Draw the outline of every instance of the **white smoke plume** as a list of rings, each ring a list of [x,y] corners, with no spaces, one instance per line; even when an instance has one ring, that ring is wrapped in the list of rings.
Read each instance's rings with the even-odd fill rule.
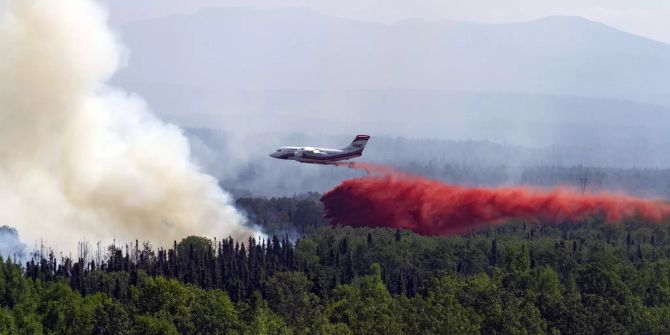
[[[201,172],[191,160],[189,143],[178,127],[164,123],[155,117],[140,99],[119,90],[105,86],[105,82],[119,67],[121,48],[106,24],[106,11],[91,0],[0,0],[0,223],[16,227],[27,241],[43,238],[56,247],[72,250],[77,240],[144,239],[164,244],[191,234],[245,238],[254,232],[243,225],[244,219],[231,204],[229,195],[220,190],[214,178]]]

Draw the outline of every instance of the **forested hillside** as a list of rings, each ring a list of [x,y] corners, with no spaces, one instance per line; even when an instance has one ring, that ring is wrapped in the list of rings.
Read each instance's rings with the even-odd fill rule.
[[[35,257],[22,265],[6,260],[0,263],[0,334],[396,334],[612,334],[619,333],[664,334],[670,332],[670,227],[631,220],[609,225],[596,216],[575,222],[547,223],[514,221],[461,236],[428,237],[397,230],[321,226],[314,216],[320,211],[319,202],[308,197],[240,200],[253,218],[279,232],[293,222],[304,222],[292,231],[302,234],[295,242],[284,236],[236,242],[229,239],[213,240],[193,236],[173,243],[171,248],[153,248],[149,243],[108,247],[104,260],[60,258],[52,254]]]

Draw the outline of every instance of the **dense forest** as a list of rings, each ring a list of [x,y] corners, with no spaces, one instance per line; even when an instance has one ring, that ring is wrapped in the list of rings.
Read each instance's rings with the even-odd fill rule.
[[[503,164],[487,165],[474,162],[459,162],[432,160],[421,162],[408,160],[399,161],[383,161],[379,163],[403,172],[453,184],[472,186],[496,186],[521,185],[547,187],[572,187],[578,189],[583,188],[588,192],[620,192],[637,196],[656,198],[670,198],[670,169],[601,167],[545,165],[517,166]],[[248,197],[254,194],[291,194],[318,189],[327,190],[336,186],[343,180],[364,175],[363,172],[340,168],[325,168],[321,171],[299,165],[290,165],[286,162],[278,167],[264,163],[251,163],[242,168],[237,177],[221,183],[225,189],[230,190],[238,197]],[[288,175],[295,177],[288,181],[280,176]]]
[[[441,237],[418,236],[407,231],[327,226],[321,218],[317,194],[291,198],[249,198],[237,200],[253,220],[276,234],[259,240],[237,241],[193,236],[169,243],[169,248],[153,248],[148,242],[109,246],[103,258],[84,256],[73,259],[38,252],[20,265],[8,258],[0,263],[0,334],[560,334],[670,334],[670,227],[631,220],[606,225],[600,217],[585,217],[577,222],[545,223],[515,220],[459,236]],[[300,237],[296,239],[280,232],[288,228]]]

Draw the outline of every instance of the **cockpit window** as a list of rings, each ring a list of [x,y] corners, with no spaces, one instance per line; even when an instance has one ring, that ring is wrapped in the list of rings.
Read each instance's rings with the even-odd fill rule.
[[[277,149],[276,152],[281,152],[281,149]]]

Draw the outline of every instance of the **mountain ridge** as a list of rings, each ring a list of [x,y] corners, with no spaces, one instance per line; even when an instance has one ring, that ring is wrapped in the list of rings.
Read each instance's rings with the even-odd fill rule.
[[[324,16],[307,9],[278,9],[268,10],[216,8],[185,14],[131,23],[120,27],[121,34],[131,50],[128,66],[115,76],[115,82],[149,81],[201,85],[223,89],[366,89],[385,88],[434,89],[571,95],[622,99],[670,106],[670,45],[621,31],[599,23],[576,17],[553,17],[522,23],[487,24],[463,23],[436,24],[425,20],[421,25],[404,23],[388,25]]]

